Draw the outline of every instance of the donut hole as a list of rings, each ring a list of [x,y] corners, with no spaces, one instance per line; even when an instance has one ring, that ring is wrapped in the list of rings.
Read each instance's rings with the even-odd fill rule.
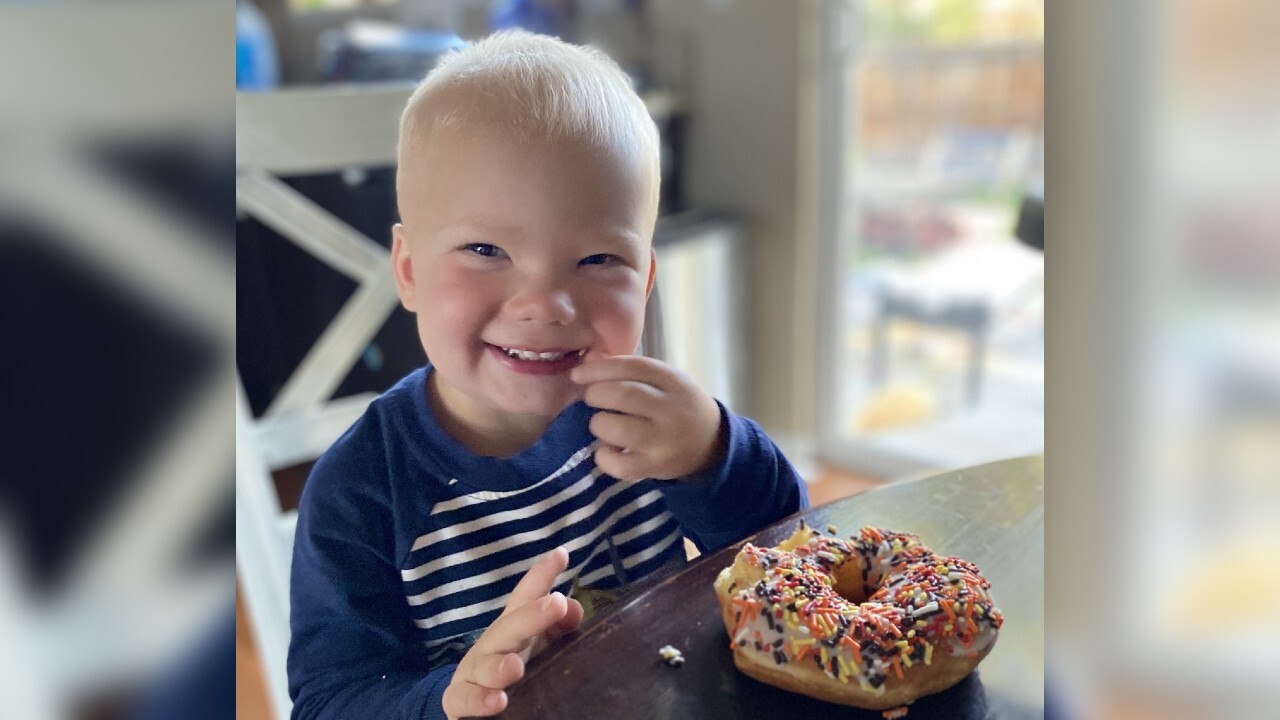
[[[836,594],[853,605],[860,605],[868,601],[878,588],[864,581],[861,569],[857,567],[845,567],[832,574],[834,582],[832,588]]]

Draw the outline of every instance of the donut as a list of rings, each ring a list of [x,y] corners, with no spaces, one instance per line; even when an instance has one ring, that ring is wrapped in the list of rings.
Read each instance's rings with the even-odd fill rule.
[[[988,593],[990,585],[973,563],[955,557],[938,557],[914,535],[866,526],[849,541],[819,533],[802,523],[793,535],[774,548],[744,544],[731,565],[718,574],[714,586],[737,669],[758,681],[829,702],[876,710],[902,707],[920,697],[945,690],[966,677],[991,650],[1004,619]]]

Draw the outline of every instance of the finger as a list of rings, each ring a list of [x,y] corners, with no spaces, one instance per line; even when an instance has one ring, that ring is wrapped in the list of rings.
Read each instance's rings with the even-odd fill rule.
[[[553,641],[577,629],[581,624],[584,617],[584,609],[577,599],[569,598],[566,616],[551,626],[545,633],[547,639]]]
[[[550,627],[564,618],[568,611],[568,605],[564,594],[555,592],[536,601],[525,604],[498,617],[472,648],[483,654],[495,654],[518,653],[524,651],[534,639],[542,635]]]
[[[595,452],[594,456],[597,467],[606,474],[620,480],[628,482],[634,482],[645,479],[651,476],[646,469],[650,462],[644,455],[634,452],[623,452],[620,448],[602,445]]]
[[[598,412],[593,415],[589,422],[589,432],[604,443],[620,448],[634,448],[643,446],[646,440],[652,436],[655,428],[653,421],[643,417],[602,412]]]
[[[659,361],[639,355],[626,355],[609,357],[589,362],[585,362],[572,369],[570,377],[574,382],[587,385],[598,382],[631,380],[651,385],[660,389],[666,389],[673,384],[674,369]]]
[[[470,682],[485,688],[496,689],[503,689],[513,684],[522,678],[524,673],[524,662],[518,654],[514,653],[504,654],[487,654],[480,657],[470,666]]]
[[[553,589],[557,576],[567,568],[569,559],[568,552],[562,547],[557,547],[539,558],[521,579],[513,590],[507,602],[507,610],[511,610],[545,596]]]
[[[666,396],[665,392],[652,385],[630,380],[597,382],[588,385],[584,397],[585,404],[594,408],[647,417],[655,417],[660,411]]]
[[[585,364],[599,361],[612,356],[599,349],[590,348],[584,357],[582,364]]]
[[[442,708],[449,718],[470,717],[486,717],[500,713],[505,709],[508,701],[505,691],[486,688],[467,682],[454,680],[446,689],[442,697]]]

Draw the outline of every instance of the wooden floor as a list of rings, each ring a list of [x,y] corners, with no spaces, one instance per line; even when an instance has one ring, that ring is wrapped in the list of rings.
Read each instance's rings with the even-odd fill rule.
[[[858,475],[832,469],[824,469],[807,487],[811,506],[822,505],[832,501],[850,496],[883,484],[883,480],[866,476]]]
[[[237,588],[236,610],[236,720],[270,720],[269,705],[260,667],[253,642],[252,631],[248,617],[239,597]]]
[[[236,720],[270,720],[268,700],[253,642],[251,625],[237,592],[236,630],[237,634],[236,655],[237,659],[236,676]],[[881,484],[881,480],[828,469],[823,471],[807,486],[811,505],[815,506],[858,493]]]

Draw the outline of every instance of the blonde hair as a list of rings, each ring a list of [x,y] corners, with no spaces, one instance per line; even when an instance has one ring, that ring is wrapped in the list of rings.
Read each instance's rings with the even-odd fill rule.
[[[658,131],[643,102],[632,87],[629,78],[613,60],[599,50],[520,30],[503,30],[446,55],[414,90],[401,117],[398,151],[397,195],[404,193],[403,171],[414,149],[440,130],[474,128],[493,131],[518,141],[571,139],[620,151],[639,160],[651,176],[652,199],[656,211],[660,158]]]

